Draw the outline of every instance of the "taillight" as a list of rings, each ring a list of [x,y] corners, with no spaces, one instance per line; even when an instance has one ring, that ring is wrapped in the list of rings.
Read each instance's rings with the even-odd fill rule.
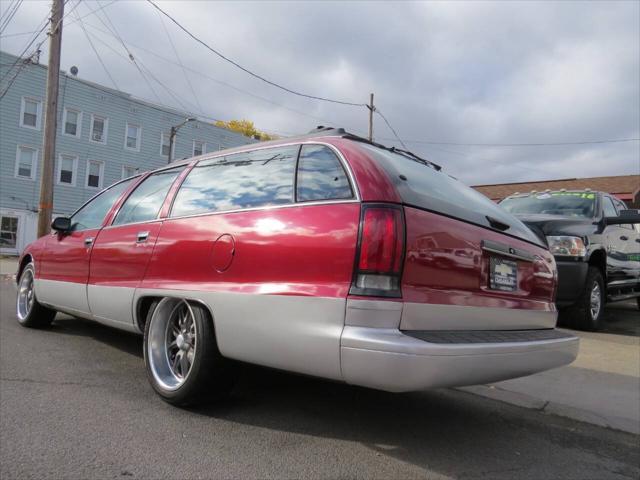
[[[393,297],[401,297],[400,284],[405,243],[404,234],[404,218],[402,208],[394,205],[370,204],[363,204],[360,223],[357,254],[353,282],[349,293],[355,295],[363,295]]]

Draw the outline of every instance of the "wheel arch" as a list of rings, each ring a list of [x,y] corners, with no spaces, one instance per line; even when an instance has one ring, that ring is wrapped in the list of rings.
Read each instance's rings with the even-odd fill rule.
[[[593,251],[589,257],[588,264],[595,267],[599,269],[605,282],[605,287],[607,280],[607,267],[606,269],[607,262],[607,258],[606,251],[602,248]]]
[[[34,258],[33,257],[30,253],[27,253],[23,255],[23,256],[20,260],[19,266],[17,271],[16,274],[16,282],[19,282],[21,276],[24,269],[30,263],[34,262]],[[34,267],[35,269],[35,264]]]
[[[154,302],[159,301],[167,297],[185,300],[185,301],[199,304],[207,311],[213,330],[215,339],[217,344],[217,338],[215,324],[215,318],[211,307],[205,302],[197,298],[179,295],[167,295],[151,294],[149,295],[143,295],[138,298],[136,302],[134,320],[135,326],[139,329],[141,333],[144,333],[147,317],[150,309]]]

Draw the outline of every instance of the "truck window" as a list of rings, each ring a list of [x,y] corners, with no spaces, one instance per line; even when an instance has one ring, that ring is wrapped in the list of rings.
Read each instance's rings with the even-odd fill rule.
[[[202,161],[195,166],[183,182],[176,196],[170,216],[175,217],[209,212],[224,211],[292,203],[295,166],[299,146],[289,146],[244,152]]]

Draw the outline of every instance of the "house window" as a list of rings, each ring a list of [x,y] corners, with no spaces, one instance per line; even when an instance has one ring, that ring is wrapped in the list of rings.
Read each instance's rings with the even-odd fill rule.
[[[63,118],[63,131],[64,135],[71,136],[78,138],[80,137],[81,133],[82,111],[69,108],[65,108]]]
[[[170,140],[170,134],[166,133],[162,133],[161,136],[161,155],[167,157],[169,156]],[[175,146],[174,144],[173,150],[175,150]]]
[[[193,156],[196,156],[201,155],[206,152],[206,145],[203,141],[194,140],[193,143]]]
[[[106,117],[96,116],[98,115],[92,115],[90,141],[97,143],[106,144],[107,140],[108,120]]]
[[[86,186],[92,188],[102,188],[103,183],[104,169],[104,163],[97,161],[88,161],[87,165]]]
[[[123,179],[127,178],[132,177],[138,174],[138,168],[130,166],[124,165],[122,168],[122,177]]]
[[[31,98],[23,97],[22,100],[20,120],[20,126],[40,130],[41,105],[41,101]]]
[[[126,128],[125,148],[130,150],[139,151],[140,149],[141,128],[137,125],[127,123]]]
[[[17,244],[17,237],[19,217],[1,215],[0,218],[0,248],[15,249]]]
[[[76,181],[77,161],[78,157],[77,156],[61,154],[59,157],[57,180],[58,178],[58,184],[75,186]]]
[[[35,179],[35,175],[37,156],[38,150],[27,146],[18,146],[17,153],[15,171],[15,176],[19,178],[25,178],[33,180]]]

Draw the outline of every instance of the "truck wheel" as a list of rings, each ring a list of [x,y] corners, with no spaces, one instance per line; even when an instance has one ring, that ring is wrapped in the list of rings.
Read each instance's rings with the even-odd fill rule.
[[[605,299],[605,290],[603,277],[599,269],[590,266],[588,270],[584,289],[576,303],[567,309],[565,313],[569,325],[580,330],[594,331],[599,330],[602,326],[602,322]]]
[[[145,364],[149,380],[152,386],[162,399],[171,404],[179,406],[194,405],[226,395],[232,388],[234,379],[231,361],[222,357],[217,346],[212,320],[206,308],[198,303],[176,298],[165,298],[151,305],[145,326],[143,347]]]
[[[18,285],[18,291],[16,301],[16,312],[18,321],[22,326],[30,328],[45,328],[51,325],[57,312],[42,305],[38,302],[35,290],[34,269],[33,263],[29,263],[22,271]]]

